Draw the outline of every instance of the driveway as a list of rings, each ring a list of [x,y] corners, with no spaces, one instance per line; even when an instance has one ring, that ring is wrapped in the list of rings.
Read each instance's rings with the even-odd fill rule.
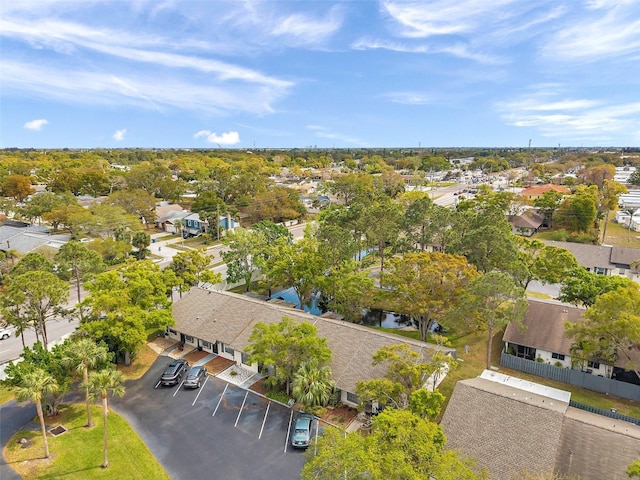
[[[14,399],[0,406],[0,445],[3,449],[7,442],[12,435],[34,419],[37,415],[35,405],[30,402],[24,402],[17,404]],[[3,455],[0,455],[0,478],[3,480],[20,480],[21,478],[6,462]]]
[[[291,449],[289,443],[289,432],[294,416],[291,409],[246,390],[210,376],[200,389],[185,390],[180,387],[157,387],[159,377],[170,358],[161,355],[145,375],[139,380],[127,382],[126,396],[111,401],[113,408],[129,422],[173,479],[221,478],[240,479],[297,479],[305,462],[302,451]]]

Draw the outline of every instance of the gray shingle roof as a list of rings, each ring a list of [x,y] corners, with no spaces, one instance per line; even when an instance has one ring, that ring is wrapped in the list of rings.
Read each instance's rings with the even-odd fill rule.
[[[612,246],[583,244],[570,242],[552,241],[545,240],[544,243],[569,250],[575,257],[579,265],[588,268],[593,268],[595,267],[611,269],[616,267],[610,262]]]
[[[575,322],[581,318],[586,309],[568,306],[564,304],[535,300],[529,300],[529,307],[524,319],[522,328],[512,322],[508,325],[503,336],[503,341],[566,355],[570,355],[571,342],[565,334],[564,325],[566,321]]]
[[[613,246],[611,250],[610,262],[615,264],[629,266],[634,263],[640,261],[640,249],[636,248],[628,247]]]
[[[458,381],[441,423],[448,441],[447,446],[476,459],[480,465],[486,467],[494,480],[513,480],[522,477],[523,472],[534,473],[555,472],[571,477],[576,476],[582,480],[620,480],[628,478],[624,472],[627,465],[640,458],[640,427],[570,407],[565,403],[481,378]]]
[[[176,322],[175,329],[185,334],[210,342],[220,341],[237,350],[244,351],[249,344],[249,337],[256,323],[261,322],[269,324],[280,322],[285,315],[299,322],[308,322],[314,324],[318,331],[318,336],[325,338],[332,352],[332,359],[329,365],[338,388],[354,393],[356,381],[384,377],[385,367],[381,365],[372,366],[372,357],[382,346],[395,344],[406,343],[426,358],[430,350],[443,350],[455,354],[455,349],[441,347],[343,321],[319,317],[297,310],[228,292],[211,291],[196,287],[173,304],[173,315]]]
[[[447,446],[475,459],[479,465],[489,470],[492,480],[511,480],[522,477],[524,472],[532,474],[550,473],[554,469],[556,453],[559,445],[564,412],[569,404],[480,378],[476,378],[458,382],[444,414],[441,424],[447,438]]]

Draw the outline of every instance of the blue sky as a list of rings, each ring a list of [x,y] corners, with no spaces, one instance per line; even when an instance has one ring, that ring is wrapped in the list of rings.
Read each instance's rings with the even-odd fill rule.
[[[407,2],[387,1],[177,1],[17,0],[0,2],[0,147],[71,148],[116,148],[139,147],[178,148],[317,148],[495,146],[583,146],[640,146],[640,0],[444,0]]]

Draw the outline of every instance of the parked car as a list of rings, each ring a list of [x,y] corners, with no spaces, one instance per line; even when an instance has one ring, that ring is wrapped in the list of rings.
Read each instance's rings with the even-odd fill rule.
[[[184,388],[200,388],[200,387],[206,376],[207,372],[206,368],[203,366],[194,366],[188,371],[183,385]]]
[[[161,385],[175,385],[179,383],[189,367],[189,363],[183,359],[176,359],[166,367],[161,377]]]
[[[10,337],[12,333],[10,329],[6,328],[0,327],[0,339],[4,340]]]
[[[293,447],[302,448],[307,448],[309,445],[311,437],[311,429],[314,417],[310,414],[303,413],[298,416],[295,423],[293,432],[292,434],[291,443]]]

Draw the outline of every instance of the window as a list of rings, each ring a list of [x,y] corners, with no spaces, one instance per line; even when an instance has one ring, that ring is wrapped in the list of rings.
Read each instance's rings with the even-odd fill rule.
[[[622,268],[620,268],[619,271],[619,275],[625,275],[626,269]]]
[[[552,353],[552,357],[553,359],[562,360],[562,361],[565,360],[565,355],[557,353]]]
[[[224,352],[233,356],[235,352],[232,348],[227,345],[224,345]]]
[[[241,354],[241,363],[246,364],[244,365],[249,365],[249,356],[247,353],[243,352]]]
[[[172,329],[168,329],[169,333],[173,335],[177,335],[177,331]]]
[[[607,274],[607,269],[602,267],[596,267],[595,266],[594,271],[596,274],[605,275]]]
[[[346,398],[348,402],[356,403],[360,403],[358,401],[358,397],[356,394],[349,392],[347,392]]]
[[[600,364],[597,362],[590,361],[589,360],[588,365],[589,368],[598,369],[600,368]]]
[[[211,344],[210,342],[202,341],[201,342],[201,346],[204,348],[210,349],[212,345]]]
[[[194,337],[192,336],[185,335],[185,341],[189,343],[193,343],[194,339]]]

